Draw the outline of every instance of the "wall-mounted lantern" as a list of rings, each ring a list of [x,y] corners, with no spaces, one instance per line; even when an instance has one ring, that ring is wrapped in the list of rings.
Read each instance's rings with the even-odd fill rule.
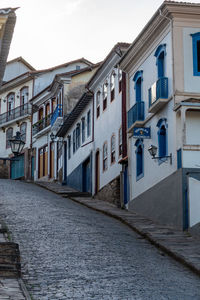
[[[163,157],[159,156],[156,156],[157,152],[157,148],[158,149],[155,145],[151,145],[148,149],[149,152],[152,157],[152,159],[162,160],[163,159],[168,159],[170,160],[170,164],[172,164],[172,154],[171,152],[169,156],[161,156]]]

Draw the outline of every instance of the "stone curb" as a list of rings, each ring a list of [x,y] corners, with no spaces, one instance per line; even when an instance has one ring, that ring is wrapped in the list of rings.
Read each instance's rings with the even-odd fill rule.
[[[133,230],[140,235],[146,239],[152,244],[170,256],[187,267],[188,267],[194,272],[198,275],[200,276],[200,268],[197,267],[193,264],[185,259],[180,254],[173,251],[152,237],[149,233],[144,231],[140,229],[136,226],[134,226],[120,216],[116,214],[114,214],[106,210],[94,207],[94,206],[87,203],[85,203],[75,198],[70,197],[71,200],[96,211],[103,213],[120,221],[131,228]]]

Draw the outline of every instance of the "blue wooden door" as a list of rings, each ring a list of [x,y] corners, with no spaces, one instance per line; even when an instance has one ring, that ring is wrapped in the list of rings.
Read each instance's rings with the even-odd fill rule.
[[[21,155],[11,161],[11,179],[18,179],[24,177],[24,155]]]
[[[129,199],[129,187],[128,172],[128,166],[126,166],[124,172],[124,205],[126,205],[128,203]]]
[[[90,172],[91,174],[90,169],[90,159],[88,159],[83,165],[83,192],[91,192],[91,179]]]
[[[35,159],[33,156],[31,159],[31,176],[33,180],[34,178],[34,169],[35,163]]]

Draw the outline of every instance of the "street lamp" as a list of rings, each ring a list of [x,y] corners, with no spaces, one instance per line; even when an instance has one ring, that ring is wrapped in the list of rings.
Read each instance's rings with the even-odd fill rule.
[[[157,150],[158,149],[155,145],[151,145],[148,149],[149,152],[152,157],[152,159],[156,159],[160,160],[159,159],[161,160],[166,158],[167,160],[169,157],[170,161],[170,164],[172,164],[172,154],[171,152],[169,156],[157,156],[156,158]]]
[[[22,151],[24,147],[25,143],[21,138],[21,134],[18,130],[18,132],[16,132],[16,136],[13,137],[9,140],[10,144],[12,153],[13,151],[14,156],[18,156]]]

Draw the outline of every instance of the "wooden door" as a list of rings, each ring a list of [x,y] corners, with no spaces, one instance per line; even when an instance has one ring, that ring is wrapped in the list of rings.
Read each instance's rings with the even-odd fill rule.
[[[39,150],[39,172],[38,176],[39,178],[43,177],[43,148]]]
[[[53,178],[54,176],[54,143],[51,143],[50,146],[50,178]]]
[[[45,146],[44,149],[44,176],[48,176],[48,146]]]

